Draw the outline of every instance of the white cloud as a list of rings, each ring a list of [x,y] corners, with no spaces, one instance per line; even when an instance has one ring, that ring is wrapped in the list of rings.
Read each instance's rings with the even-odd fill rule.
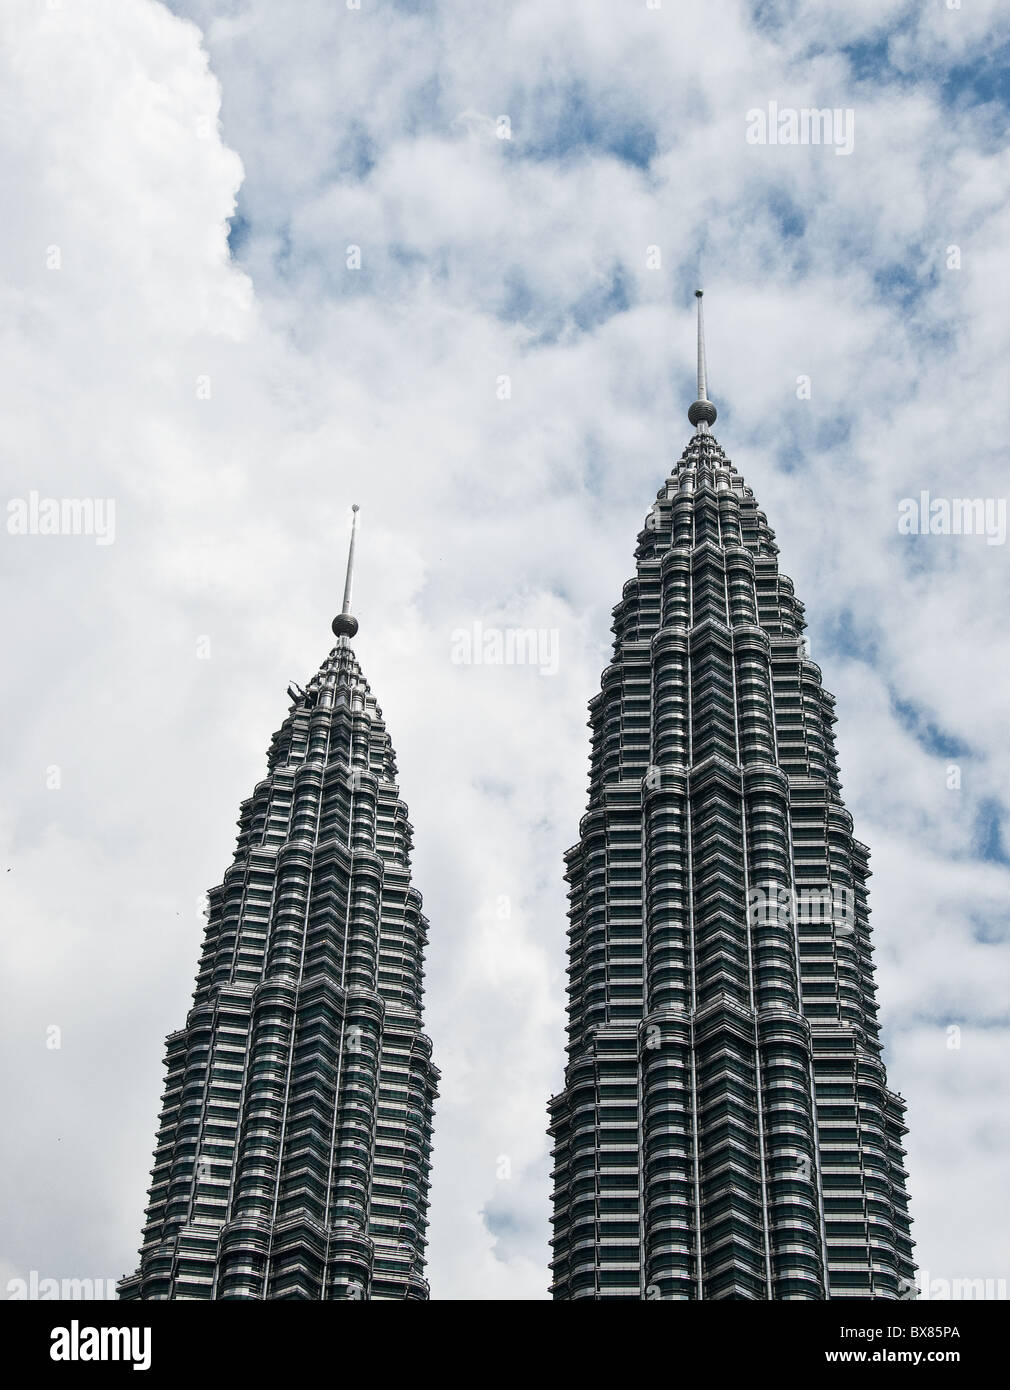
[[[911,492],[976,496],[1005,492],[1007,155],[993,146],[984,112],[941,105],[940,88],[854,76],[838,43],[880,37],[902,6],[779,6],[795,23],[756,29],[747,6],[443,5],[431,12],[305,4],[181,4],[194,25],[149,0],[40,7],[23,0],[4,12],[9,118],[0,131],[11,208],[0,238],[9,269],[1,316],[6,494],[115,497],[118,540],[2,536],[0,559],[19,595],[7,622],[7,806],[2,864],[13,1106],[23,1118],[5,1173],[20,1202],[3,1256],[14,1269],[103,1278],[133,1267],[159,1094],[162,1039],[184,1019],[198,952],[197,900],[229,863],[237,805],[259,777],[289,678],[303,679],[324,655],[340,584],[347,504],[362,503],[357,649],[389,722],[416,834],[415,877],[431,921],[427,1017],[445,1079],[437,1117],[430,1275],[436,1297],[542,1298],[547,1256],[546,1101],[563,1067],[564,850],[576,837],[586,789],[585,705],[608,658],[608,612],[630,574],[636,531],[688,434],[692,341],[689,290],[705,274],[717,434],[768,510],[838,708],[843,781],[859,834],[874,849],[872,893],[892,1082],[910,1099],[911,1185],[920,1259],[935,1276],[993,1273],[1003,1188],[993,1182],[988,1102],[1006,1071],[997,987],[1007,948],[972,929],[1006,920],[1007,866],[972,860],[973,826],[987,797],[1005,807],[1006,550],[958,538],[897,536],[897,500]],[[558,629],[560,670],[460,667],[449,660],[451,630],[476,621]],[[856,109],[855,151],[746,145],[745,111],[768,102]],[[925,10],[890,43],[903,68],[980,60],[990,40],[967,10],[947,27]],[[895,715],[892,694],[968,749],[961,792],[945,790],[946,758],[913,739]],[[236,200],[248,225],[236,264],[225,241]],[[832,636],[842,622],[873,651],[862,663]],[[907,307],[888,290],[896,268],[922,288]],[[950,1019],[981,1041],[947,1058]],[[63,1027],[62,1050],[45,1049],[48,1024]],[[945,269],[950,243],[962,246],[963,270]],[[664,269],[646,269],[646,247],[659,244]],[[362,270],[345,268],[349,243],[362,247]],[[514,138],[499,141],[492,122],[505,113]],[[812,399],[796,400],[798,375],[811,375]]]

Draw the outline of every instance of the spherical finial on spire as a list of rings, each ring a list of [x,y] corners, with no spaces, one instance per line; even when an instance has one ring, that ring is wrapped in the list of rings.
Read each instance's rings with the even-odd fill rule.
[[[697,400],[689,407],[688,416],[690,423],[696,427],[702,422],[710,426],[717,420],[717,409],[712,402],[705,400]]]
[[[339,637],[345,636],[352,639],[356,634],[359,626],[357,620],[353,615],[341,613],[334,618],[331,625],[333,635]]]

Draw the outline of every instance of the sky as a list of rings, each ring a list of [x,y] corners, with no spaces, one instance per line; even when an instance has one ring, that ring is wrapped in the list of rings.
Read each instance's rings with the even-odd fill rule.
[[[1007,534],[904,534],[902,503],[968,498],[1006,509],[1010,245],[1009,11],[994,0],[528,0],[363,0],[356,9],[332,0],[9,0],[2,12],[0,383],[3,405],[0,571],[5,602],[0,817],[0,1097],[0,1298],[17,1277],[114,1279],[135,1268],[160,1097],[164,1036],[184,1023],[197,966],[204,894],[230,864],[239,804],[260,778],[291,679],[305,683],[325,656],[340,599],[350,504],[360,503],[355,649],[386,716],[415,833],[414,878],[431,921],[425,1021],[443,1077],[437,1104],[428,1274],[434,1299],[546,1298],[549,1158],[545,1106],[563,1076],[566,905],[562,852],[576,840],[587,789],[586,705],[610,656],[610,625],[644,516],[691,434],[694,287],[704,285],[716,437],[759,498],[807,612],[811,653],[836,697],[843,796],[872,855],[871,903],[889,1083],[908,1099],[910,1200],[924,1281],[1009,1278],[1008,1221],[1010,798]],[[490,666],[458,660],[460,631],[542,630],[556,660]],[[44,501],[80,503],[84,523],[47,534]],[[789,141],[810,109],[835,112],[819,143]]]

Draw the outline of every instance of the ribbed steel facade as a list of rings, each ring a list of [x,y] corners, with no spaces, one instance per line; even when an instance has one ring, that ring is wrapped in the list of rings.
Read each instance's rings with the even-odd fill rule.
[[[566,856],[570,904],[569,1038],[565,1090],[550,1103],[554,1160],[553,1297],[779,1300],[901,1296],[914,1273],[903,1163],[904,1102],[887,1088],[879,1043],[866,889],[868,856],[842,803],[833,739],[833,701],[803,646],[803,608],[778,566],[775,539],[755,499],[704,425],[700,424],[638,537],[637,570],[614,611],[615,655],[590,706],[592,746],[589,806],[578,843]]]
[[[393,749],[379,709],[343,636],[273,738],[266,777],[242,806],[236,855],[220,886],[210,893],[209,917],[194,1000],[185,1028],[167,1038],[167,1076],[139,1270],[120,1284],[120,1296],[129,1299],[426,1299],[424,1264],[433,1104],[438,1078],[421,1025],[423,954],[428,926],[410,876],[411,827],[398,793]]]

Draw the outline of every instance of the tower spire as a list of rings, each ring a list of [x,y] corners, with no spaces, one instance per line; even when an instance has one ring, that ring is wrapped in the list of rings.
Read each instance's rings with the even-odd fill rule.
[[[695,293],[697,304],[697,387],[698,397],[688,410],[689,422],[696,427],[698,433],[705,433],[718,416],[715,405],[708,400],[703,308],[703,291],[699,289]]]
[[[358,504],[353,504],[350,537],[343,600],[341,613],[334,618],[331,626],[335,636],[349,639],[354,637],[358,630],[358,622],[350,613],[354,560],[359,508]]]

